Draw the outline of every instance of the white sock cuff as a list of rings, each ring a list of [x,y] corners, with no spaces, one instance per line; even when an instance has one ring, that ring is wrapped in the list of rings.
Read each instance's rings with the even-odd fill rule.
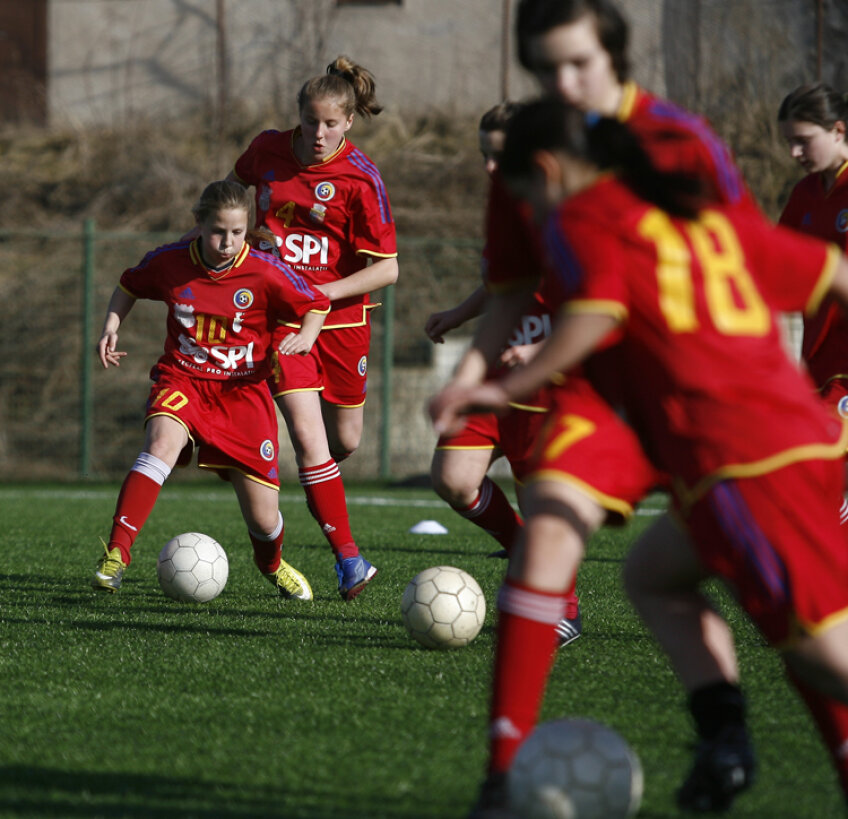
[[[273,532],[269,534],[256,532],[249,528],[249,533],[258,540],[269,542],[274,542],[283,530],[284,524],[284,520],[282,514],[278,510],[278,517],[277,524]]]
[[[147,452],[141,452],[137,458],[133,466],[131,471],[137,471],[149,478],[161,486],[169,476],[171,471],[170,467],[161,460]]]

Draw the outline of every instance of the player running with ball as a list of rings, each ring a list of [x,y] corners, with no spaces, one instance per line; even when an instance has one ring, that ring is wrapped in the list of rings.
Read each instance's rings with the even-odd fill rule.
[[[150,372],[153,383],[147,404],[144,448],[121,486],[110,536],[91,583],[95,589],[116,593],[131,559],[131,550],[174,466],[188,463],[196,447],[199,467],[214,471],[232,483],[247,527],[256,565],[284,598],[313,599],[307,578],[280,558],[285,526],[278,507],[277,420],[266,382],[272,338],[280,321],[300,323],[298,331],[288,330],[277,346],[281,357],[305,356],[313,346],[329,308],[329,300],[278,259],[252,248],[246,241],[251,198],[241,184],[225,180],[208,185],[193,210],[199,230],[198,238],[164,246],[147,254],[138,266],[125,270],[110,301],[97,351],[104,368],[119,366],[126,353],[117,350],[119,328],[139,298],[164,302],[168,309],[164,352]]]
[[[848,261],[836,247],[771,225],[751,209],[703,204],[690,177],[657,173],[629,131],[613,119],[587,115],[556,100],[545,100],[528,107],[510,130],[501,169],[514,190],[529,200],[543,229],[549,269],[544,290],[562,305],[551,336],[532,362],[495,382],[474,387],[445,407],[442,419],[447,426],[464,406],[497,410],[609,344],[618,356],[601,358],[600,366],[613,368],[627,414],[653,462],[671,478],[673,509],[643,535],[628,555],[624,584],[642,619],[659,642],[688,692],[700,739],[692,771],[677,795],[680,807],[700,812],[726,810],[737,793],[750,785],[754,770],[731,630],[700,589],[707,576],[721,577],[771,645],[779,649],[789,676],[810,707],[848,792],[848,765],[842,752],[848,737],[848,550],[834,505],[843,488],[842,463],[848,428],[812,394],[811,385],[784,352],[776,315],[786,310],[816,311],[827,291],[848,306]],[[532,542],[520,556],[523,580],[575,572],[580,557],[551,543]]]
[[[346,601],[355,598],[375,576],[377,569],[361,555],[350,526],[343,483],[338,464],[359,446],[363,424],[370,331],[370,292],[395,283],[398,274],[395,228],[386,191],[377,167],[345,137],[357,114],[368,117],[379,113],[373,78],[369,71],[340,55],[328,68],[327,73],[305,83],[298,94],[300,126],[284,132],[269,130],[257,135],[237,161],[231,177],[255,188],[257,224],[270,231],[279,256],[331,300],[331,311],[312,351],[307,356],[277,358],[269,384],[288,428],[308,506],[335,554],[339,592]]]

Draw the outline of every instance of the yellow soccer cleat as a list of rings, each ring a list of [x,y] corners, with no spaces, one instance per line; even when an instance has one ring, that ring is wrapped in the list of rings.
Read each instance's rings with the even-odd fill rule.
[[[276,586],[279,595],[287,599],[295,599],[309,601],[313,599],[313,594],[309,583],[303,574],[282,559],[276,572],[263,575]]]
[[[121,551],[116,547],[109,551],[107,544],[103,543],[104,553],[97,562],[96,569],[91,584],[94,589],[113,593],[120,589],[124,571],[127,566],[122,560]]]

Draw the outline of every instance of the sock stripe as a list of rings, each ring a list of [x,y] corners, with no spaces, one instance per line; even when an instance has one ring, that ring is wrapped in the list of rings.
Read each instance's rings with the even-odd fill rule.
[[[314,467],[310,467],[299,470],[299,482],[303,487],[329,481],[333,480],[340,477],[340,471],[338,465],[335,461],[331,461],[325,464]]]
[[[498,610],[544,624],[556,625],[565,616],[566,602],[564,596],[532,591],[507,584],[501,586],[498,596]]]
[[[491,501],[493,490],[493,485],[490,479],[486,478],[481,485],[477,498],[466,508],[458,511],[464,518],[471,519],[478,517],[488,509]]]

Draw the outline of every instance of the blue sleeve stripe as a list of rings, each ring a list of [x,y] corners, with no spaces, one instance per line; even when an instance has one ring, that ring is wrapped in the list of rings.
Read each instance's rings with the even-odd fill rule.
[[[738,202],[744,196],[744,185],[727,147],[714,133],[701,118],[665,101],[657,100],[651,104],[651,111],[659,120],[666,119],[689,129],[709,151],[716,169],[720,189],[728,203]]]
[[[364,173],[369,176],[374,184],[377,194],[382,224],[387,224],[392,222],[387,193],[383,182],[379,172],[375,165],[363,154],[358,149],[354,149],[347,157],[350,162]]]
[[[786,601],[790,596],[785,565],[750,511],[734,482],[725,480],[717,485],[710,494],[710,505],[729,542],[740,552],[744,562],[749,566],[762,585],[765,591],[776,601]]]
[[[266,253],[255,248],[251,248],[250,253],[251,256],[271,265],[281,272],[293,287],[297,291],[314,301],[318,296],[317,291],[312,289],[307,280],[294,271],[290,266],[273,255]]]
[[[567,295],[576,292],[584,277],[583,270],[577,258],[569,241],[562,231],[556,213],[554,213],[547,223],[544,230],[544,239],[556,280],[562,285],[563,292]]]

